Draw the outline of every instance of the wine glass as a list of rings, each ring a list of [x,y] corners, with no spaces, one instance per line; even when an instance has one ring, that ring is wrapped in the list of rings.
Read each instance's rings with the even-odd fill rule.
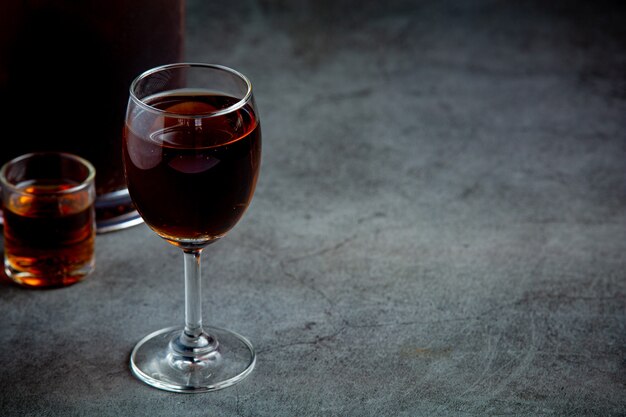
[[[254,368],[256,357],[253,345],[245,338],[233,331],[202,325],[200,262],[202,249],[224,236],[239,221],[251,201],[258,177],[261,154],[261,130],[250,81],[237,71],[223,66],[195,63],[175,63],[148,70],[133,81],[130,88],[123,142],[124,167],[129,193],[140,215],[149,227],[168,242],[182,249],[184,257],[185,295],[185,326],[167,328],[153,332],[138,342],[131,354],[130,363],[133,373],[141,380],[157,388],[178,392],[202,392],[225,388],[245,378]]]

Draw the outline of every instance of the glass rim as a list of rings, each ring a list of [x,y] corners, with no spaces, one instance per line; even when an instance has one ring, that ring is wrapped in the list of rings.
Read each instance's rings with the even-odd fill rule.
[[[27,153],[14,158],[4,163],[0,169],[0,183],[3,188],[10,189],[12,193],[17,193],[25,195],[35,195],[9,182],[6,176],[8,169],[12,166],[24,160],[35,157],[57,156],[60,159],[70,159],[86,167],[88,171],[87,177],[78,184],[69,188],[61,190],[53,191],[38,192],[36,196],[49,195],[63,195],[72,194],[83,190],[93,185],[95,177],[96,171],[93,165],[87,160],[77,155],[66,152],[44,151],[46,152],[37,152]]]
[[[244,75],[238,71],[224,65],[193,62],[181,62],[162,65],[146,70],[136,77],[131,83],[129,90],[131,100],[140,107],[151,112],[169,117],[188,119],[194,119],[209,118],[230,113],[239,109],[248,103],[252,97],[252,85],[249,79]],[[146,103],[135,94],[135,90],[139,82],[152,75],[161,71],[182,68],[194,68],[217,69],[231,74],[243,80],[247,88],[244,97],[240,99],[235,103],[225,108],[212,112],[208,112],[194,115],[177,113],[157,108]]]

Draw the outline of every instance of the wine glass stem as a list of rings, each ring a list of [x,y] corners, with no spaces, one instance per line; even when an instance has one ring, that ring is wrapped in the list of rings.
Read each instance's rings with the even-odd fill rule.
[[[202,249],[184,250],[185,297],[185,325],[184,334],[191,338],[197,338],[203,333],[202,324],[201,285],[201,255]]]

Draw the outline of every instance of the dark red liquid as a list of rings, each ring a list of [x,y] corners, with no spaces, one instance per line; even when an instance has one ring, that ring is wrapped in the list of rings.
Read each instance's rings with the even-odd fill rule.
[[[251,201],[259,172],[261,149],[261,135],[260,126],[252,106],[248,104],[239,109],[224,115],[205,118],[172,117],[141,109],[129,115],[125,129],[123,151],[126,175],[129,192],[139,212],[148,225],[170,242],[183,247],[203,246],[225,234],[238,222]],[[183,115],[210,113],[227,107],[239,101],[231,97],[215,95],[187,94],[181,95],[172,94],[155,98],[149,101],[150,106]]]

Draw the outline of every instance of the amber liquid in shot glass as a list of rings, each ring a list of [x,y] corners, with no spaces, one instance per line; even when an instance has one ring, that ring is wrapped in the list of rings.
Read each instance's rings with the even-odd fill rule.
[[[71,285],[81,280],[94,269],[95,214],[94,205],[95,192],[92,184],[86,187],[71,178],[37,178],[14,182],[10,187],[3,187],[3,199],[5,263],[5,272],[9,278],[22,285],[32,287],[57,287]]]

